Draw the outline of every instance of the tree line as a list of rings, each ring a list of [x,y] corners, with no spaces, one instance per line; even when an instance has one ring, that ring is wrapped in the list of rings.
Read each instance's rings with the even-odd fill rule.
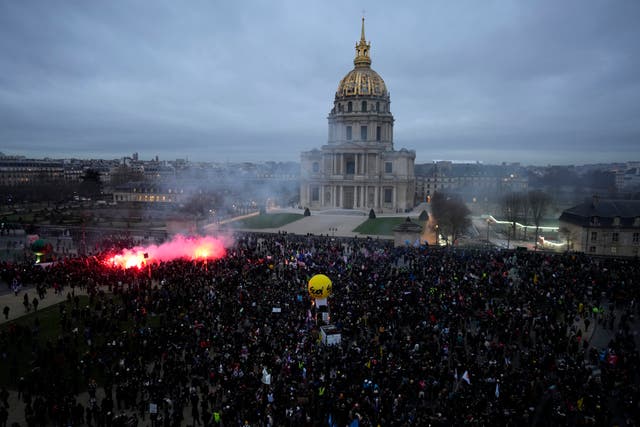
[[[521,223],[525,226],[532,222],[535,226],[535,247],[537,250],[539,229],[551,203],[551,197],[546,193],[540,190],[532,190],[527,192],[513,192],[505,194],[501,200],[502,214],[510,224],[508,228],[508,239],[516,238],[516,223]],[[522,239],[527,240],[527,228],[524,226]]]

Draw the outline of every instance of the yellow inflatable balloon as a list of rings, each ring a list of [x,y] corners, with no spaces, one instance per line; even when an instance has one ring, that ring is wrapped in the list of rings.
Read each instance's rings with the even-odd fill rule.
[[[310,296],[314,298],[327,298],[331,294],[332,290],[332,283],[330,279],[325,275],[321,274],[317,274],[310,279],[308,283],[308,288]]]

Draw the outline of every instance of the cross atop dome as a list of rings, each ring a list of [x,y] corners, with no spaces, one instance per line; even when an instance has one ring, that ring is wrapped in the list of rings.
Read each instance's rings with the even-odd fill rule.
[[[370,45],[365,38],[364,15],[362,18],[361,37],[360,41],[356,45],[356,56],[354,60],[354,65],[358,68],[364,67],[369,68],[371,64],[371,60],[369,55]]]

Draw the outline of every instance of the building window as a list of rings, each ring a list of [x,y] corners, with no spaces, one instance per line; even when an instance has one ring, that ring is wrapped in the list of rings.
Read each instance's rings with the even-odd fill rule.
[[[617,243],[619,240],[619,233],[617,232],[613,232],[612,235],[612,241],[613,243]]]
[[[314,201],[319,201],[319,187],[315,186],[313,187],[312,188],[312,193],[311,200]]]
[[[596,251],[596,247],[594,246],[590,246],[589,248],[589,252],[591,253],[595,253]]]
[[[346,129],[346,139],[348,140],[352,140],[352,128],[351,126],[347,126]]]
[[[596,241],[597,239],[597,232],[592,232],[591,235],[591,241]]]
[[[590,220],[590,225],[596,226],[599,225],[599,220],[597,216],[592,216]]]
[[[376,141],[380,141],[381,139],[381,128],[382,127],[378,126],[376,128]]]
[[[613,226],[619,226],[620,224],[620,217],[614,217],[613,222]]]
[[[347,175],[351,175],[355,174],[355,161],[351,160],[346,162],[346,173]]]
[[[385,173],[390,174],[388,173],[392,173],[392,162],[385,162]]]
[[[380,111],[380,103],[378,102],[376,102],[376,111],[380,112],[378,111]]]
[[[361,126],[361,133],[360,138],[362,141],[366,141],[367,139],[367,126]]]
[[[636,232],[632,234],[632,243],[637,244],[640,242],[640,233]]]
[[[317,162],[313,162],[312,167],[312,169],[314,173],[318,173],[319,171],[319,163]]]
[[[640,217],[636,217],[634,220],[634,226],[640,226]]]
[[[393,197],[393,189],[391,188],[385,188],[384,191],[384,203],[385,203],[389,204],[392,203]]]
[[[367,110],[367,103],[366,101],[362,101],[361,106],[361,110],[362,112],[366,112]]]
[[[347,110],[348,112],[352,112],[353,110],[353,106],[351,101],[349,101],[347,105]]]

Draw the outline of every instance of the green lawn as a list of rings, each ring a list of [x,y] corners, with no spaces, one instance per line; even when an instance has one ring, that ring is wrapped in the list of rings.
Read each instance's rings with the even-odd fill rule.
[[[13,223],[21,221],[21,222],[26,223],[32,222],[34,219],[34,213],[23,212],[21,213],[11,213],[3,217],[3,221],[10,223]]]
[[[37,318],[40,323],[40,331],[39,336],[43,342],[49,339],[53,339],[57,337],[59,329],[59,304],[68,304],[70,308],[72,306],[65,301],[39,310],[36,312],[32,311],[25,315],[0,325],[0,331],[5,331],[15,327],[32,327]],[[88,296],[80,296],[80,304],[88,304]],[[11,312],[9,317],[13,317],[22,313],[24,311],[21,307],[18,313]]]
[[[303,218],[303,214],[283,213],[277,213],[275,214],[261,214],[230,223],[228,224],[235,228],[257,229],[272,228],[277,228]]]
[[[384,218],[369,219],[352,231],[369,235],[393,235],[393,228],[406,221],[406,217],[382,217]],[[424,227],[424,223],[419,222],[417,218],[412,218],[412,222],[416,223]]]
[[[14,261],[18,259],[20,259],[20,260],[24,258],[24,254],[22,249],[7,249],[9,250],[0,247],[0,260],[5,261]]]
[[[25,375],[32,368],[28,365],[32,358],[31,350],[35,340],[43,347],[47,341],[55,343],[59,336],[61,331],[60,322],[60,305],[65,304],[68,308],[68,312],[72,309],[72,304],[65,301],[30,313],[16,319],[0,325],[0,332],[9,334],[10,339],[8,343],[7,354],[7,361],[0,365],[0,383],[15,386],[15,381],[10,381],[11,376],[10,372],[13,363],[17,363],[12,367],[17,368],[14,375],[19,376]],[[39,322],[39,331],[36,337],[32,333],[15,335],[9,331],[16,330],[29,330],[34,331],[36,320]],[[87,296],[80,296],[80,307],[87,305],[89,300]],[[10,313],[13,316],[19,313]]]
[[[0,325],[2,351],[6,353],[6,358],[0,365],[0,383],[15,389],[17,385],[17,378],[28,375],[34,367],[30,365],[33,359],[32,349],[36,347],[46,348],[49,341],[54,348],[59,339],[70,340],[76,340],[74,332],[63,333],[61,322],[60,307],[64,305],[69,316],[74,308],[73,302],[66,301],[39,310]],[[78,328],[77,348],[79,356],[85,354],[89,349],[88,345],[83,336],[84,325],[82,319],[72,320],[71,330]],[[77,366],[71,366],[68,362],[59,366],[65,376],[76,381],[82,380]],[[135,324],[132,318],[122,321],[118,321],[118,328],[123,331],[133,332]],[[103,378],[102,371],[95,366],[90,370],[90,375],[100,382]],[[159,317],[149,316],[147,325],[152,328],[159,327]],[[79,296],[79,307],[82,308],[89,305],[89,296]],[[98,334],[95,338],[96,347],[104,344],[104,337]],[[36,336],[34,333],[37,318],[39,323],[39,330]],[[116,296],[113,300],[117,303],[121,303],[120,298]],[[87,385],[83,383],[78,385],[82,388]],[[58,356],[52,355],[52,359]],[[91,310],[95,309],[92,305]]]

